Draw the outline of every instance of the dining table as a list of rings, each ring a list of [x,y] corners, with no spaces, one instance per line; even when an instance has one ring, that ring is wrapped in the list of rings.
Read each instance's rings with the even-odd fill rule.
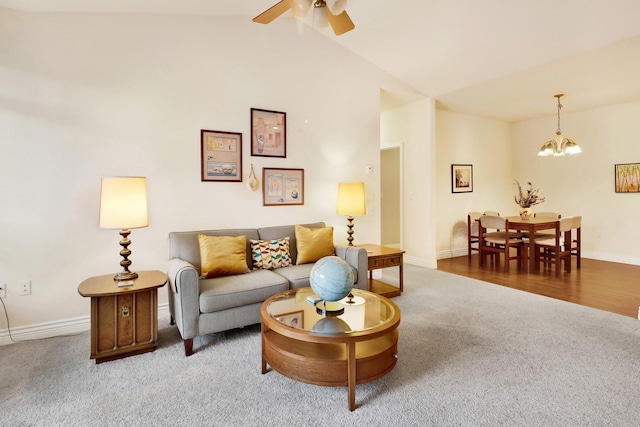
[[[535,233],[544,230],[555,229],[559,219],[536,217],[531,217],[524,219],[520,216],[509,216],[505,218],[508,220],[508,226],[510,230],[514,230],[526,233],[528,237],[525,241],[525,249],[523,252],[524,260],[523,264],[526,271],[531,272],[535,271],[535,258],[534,254],[535,248]]]

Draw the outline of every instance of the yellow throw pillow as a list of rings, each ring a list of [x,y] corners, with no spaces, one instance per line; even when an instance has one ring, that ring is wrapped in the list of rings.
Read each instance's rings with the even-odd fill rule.
[[[296,265],[314,262],[326,256],[330,256],[335,254],[333,239],[333,227],[317,228],[309,228],[295,224],[295,232],[297,243],[297,258]]]
[[[246,235],[234,237],[228,236],[210,236],[199,234],[198,237],[200,249],[201,263],[201,278],[210,278],[229,275],[247,273],[250,271],[247,266],[246,259]]]

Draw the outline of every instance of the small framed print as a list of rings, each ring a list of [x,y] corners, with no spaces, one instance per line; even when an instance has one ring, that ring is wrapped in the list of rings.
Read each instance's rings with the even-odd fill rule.
[[[238,182],[242,182],[242,134],[238,133],[209,130],[201,130],[201,181]]]
[[[640,163],[630,163],[628,164],[617,164],[614,166],[615,182],[615,193],[636,193],[640,192]]]
[[[262,181],[263,179],[263,206],[292,205],[304,205],[304,169],[267,168],[263,168]]]
[[[451,173],[452,193],[456,193],[473,192],[473,166],[469,164],[451,164]]]
[[[283,324],[293,328],[303,329],[304,325],[304,311],[295,311],[297,312],[286,313],[274,316],[275,320]]]
[[[251,156],[276,157],[286,158],[286,113],[274,111],[251,108]]]

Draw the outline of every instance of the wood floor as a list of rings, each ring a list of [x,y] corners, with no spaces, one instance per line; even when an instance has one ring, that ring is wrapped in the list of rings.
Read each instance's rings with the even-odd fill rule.
[[[479,267],[479,256],[474,254],[469,262],[467,256],[438,260],[438,270],[447,272],[550,297],[635,318],[637,318],[640,304],[640,266],[608,262],[582,258],[581,269],[576,268],[576,260],[572,259],[572,269],[570,273],[562,272],[558,278],[552,269],[529,274],[518,270],[515,260],[510,264],[510,273],[504,273],[502,267],[496,268],[489,265]]]

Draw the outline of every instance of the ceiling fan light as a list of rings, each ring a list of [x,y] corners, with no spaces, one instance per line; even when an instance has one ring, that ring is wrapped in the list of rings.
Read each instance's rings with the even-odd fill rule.
[[[325,1],[330,13],[335,16],[336,16],[340,14],[345,11],[347,4],[347,0],[325,0]]]
[[[313,19],[313,27],[320,29],[328,27],[329,23],[327,13],[327,9],[324,1],[318,1],[314,4]]]
[[[305,17],[312,4],[313,0],[294,0],[291,7],[294,17],[301,18]]]

